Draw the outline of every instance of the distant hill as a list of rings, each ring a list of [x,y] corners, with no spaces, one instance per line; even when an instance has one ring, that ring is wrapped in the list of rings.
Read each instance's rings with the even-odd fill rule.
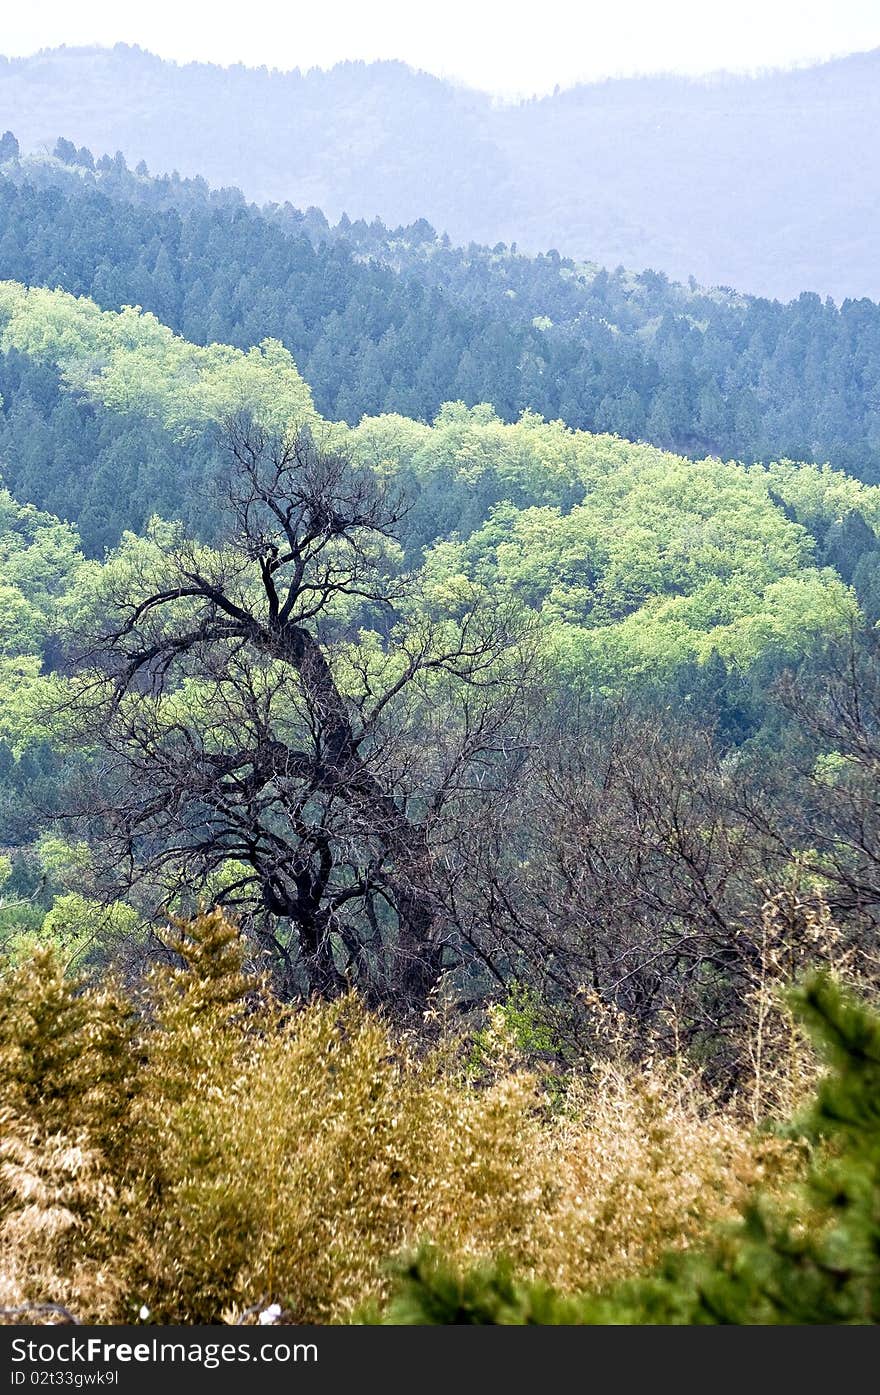
[[[122,44],[111,50],[61,48],[26,59],[0,60],[0,129],[13,128],[26,150],[53,144],[60,132],[95,150],[124,150],[131,161],[240,186],[250,198],[320,206],[331,218],[379,216],[391,224],[425,217],[457,241],[516,242],[525,251],[557,249],[564,255],[637,270],[647,265],[677,277],[786,299],[805,289],[842,298],[880,295],[880,171],[874,135],[880,114],[880,50],[797,71],[699,81],[673,78],[610,80],[510,107],[397,63],[348,63],[304,74],[167,62]]]

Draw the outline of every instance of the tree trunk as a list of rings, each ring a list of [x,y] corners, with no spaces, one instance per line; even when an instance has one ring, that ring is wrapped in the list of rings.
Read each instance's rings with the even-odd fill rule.
[[[326,766],[324,774],[327,787],[342,792],[359,811],[384,849],[403,864],[402,873],[389,880],[389,887],[399,919],[393,995],[415,1008],[423,1007],[442,970],[442,946],[436,940],[436,912],[428,888],[427,854],[423,831],[409,820],[369,768],[359,750],[344,701],[318,643],[308,631],[296,626],[286,625],[264,637],[263,646],[296,669],[318,718]],[[332,957],[327,938],[319,978],[329,983],[336,972],[325,960]],[[321,958],[320,938],[314,942],[314,955]]]

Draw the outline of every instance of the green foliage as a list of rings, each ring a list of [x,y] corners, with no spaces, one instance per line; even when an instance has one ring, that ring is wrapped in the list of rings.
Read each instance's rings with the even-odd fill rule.
[[[56,897],[43,919],[37,938],[42,943],[56,945],[69,965],[89,958],[105,964],[123,949],[131,950],[142,937],[139,916],[135,909],[121,902],[103,905],[73,890]],[[11,953],[20,955],[24,947],[34,941],[34,934],[24,934],[24,944],[13,942],[9,947]]]
[[[380,1319],[388,1325],[569,1325],[583,1322],[583,1308],[578,1299],[562,1297],[546,1284],[518,1282],[509,1264],[503,1262],[460,1272],[443,1260],[436,1250],[426,1247],[397,1269],[394,1295]]]
[[[249,411],[269,430],[281,433],[314,416],[310,393],[297,372],[290,353],[277,341],[266,340],[246,353],[222,344],[199,347],[186,342],[148,313],[128,306],[118,314],[101,311],[93,301],[37,288],[26,289],[11,282],[0,282],[0,321],[4,323],[1,345],[60,365],[71,389],[93,397],[112,410],[159,418],[170,431],[177,434],[222,421],[238,411]]]
[[[3,618],[0,622],[0,653],[7,657],[18,656],[39,650],[60,626],[65,598],[83,561],[76,532],[72,527],[30,505],[17,504],[7,489],[0,489],[0,585],[3,597]]]
[[[0,1076],[3,1082],[0,1105],[19,1125],[46,1137],[62,1133],[76,1137],[85,1125],[102,1151],[111,1150],[123,1141],[119,1128],[128,1106],[136,1062],[131,1035],[131,1006],[111,987],[91,988],[65,974],[63,962],[50,946],[35,947],[28,958],[0,978]]]
[[[802,477],[785,464],[766,471],[709,460],[692,462],[645,445],[574,431],[527,411],[511,426],[485,404],[469,409],[461,402],[444,405],[431,428],[393,414],[365,420],[354,430],[323,428],[413,500],[403,523],[403,557],[389,547],[384,566],[416,565],[426,549],[426,598],[436,610],[456,615],[474,596],[474,586],[535,611],[545,623],[547,660],[568,680],[614,689],[717,656],[747,669],[766,655],[797,660],[824,638],[847,629],[858,612],[854,595],[832,568],[819,566],[817,543],[853,577],[832,537],[841,509],[856,519],[862,548],[876,548],[877,493],[831,470],[806,469]],[[148,433],[158,425],[168,442],[191,437],[197,455],[182,473],[170,467],[149,485],[155,504],[198,515],[202,537],[218,526],[217,510],[201,501],[218,460],[200,453],[209,426],[240,406],[252,410],[268,429],[284,431],[305,417],[316,421],[308,392],[287,351],[274,342],[245,353],[225,345],[190,345],[149,315],[130,309],[112,315],[84,298],[4,283],[0,287],[3,344],[29,363],[57,365],[69,387],[111,414],[139,420]],[[10,631],[34,643],[59,606],[59,590],[81,571],[74,534],[44,515],[10,574],[23,596],[10,595],[6,609]],[[113,585],[125,557],[141,567],[136,539],[127,537],[114,563]],[[102,586],[94,570],[82,572],[80,591]],[[356,603],[337,622],[361,624]],[[108,524],[88,524],[105,537]],[[149,504],[139,485],[140,511]]]
[[[36,709],[45,689],[41,670],[65,620],[67,600],[83,561],[74,529],[29,505],[18,505],[6,489],[0,489],[0,741],[5,742],[15,757],[36,746],[48,735],[46,726],[37,718]]]
[[[671,670],[693,659],[704,662],[714,653],[747,667],[766,652],[796,658],[823,636],[845,631],[856,615],[855,599],[833,572],[815,567],[812,540],[804,528],[788,519],[769,497],[765,476],[713,461],[693,463],[630,446],[611,472],[603,460],[573,451],[587,497],[572,508],[495,506],[487,523],[463,541],[437,543],[426,559],[427,592],[442,607],[453,607],[462,581],[484,587],[492,595],[510,595],[546,619],[551,653],[568,677],[613,686]],[[549,442],[560,430],[553,425],[543,428]],[[520,428],[499,428],[510,435]]]
[[[533,1064],[537,1058],[553,1056],[562,1049],[551,1009],[538,991],[529,984],[514,981],[508,987],[504,1000],[490,1008],[488,1024],[474,1033],[469,1059],[471,1069],[477,1077],[508,1068],[512,1061],[523,1060]]]
[[[505,1026],[510,1033],[517,1050],[527,1057],[540,1053],[554,1053],[559,1046],[547,1005],[536,990],[528,984],[515,982],[509,986],[502,1009]]]

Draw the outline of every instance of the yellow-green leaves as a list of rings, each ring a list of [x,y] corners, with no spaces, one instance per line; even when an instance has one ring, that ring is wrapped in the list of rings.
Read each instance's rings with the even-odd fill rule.
[[[426,561],[421,601],[436,615],[460,618],[478,597],[515,602],[540,617],[550,650],[562,668],[601,686],[617,686],[717,651],[728,660],[748,665],[768,651],[796,658],[821,637],[843,630],[857,612],[853,594],[832,569],[821,569],[809,529],[856,511],[873,527],[880,526],[880,493],[826,467],[780,464],[746,467],[713,459],[695,462],[611,435],[590,435],[526,412],[517,423],[505,424],[488,403],[469,408],[459,402],[444,405],[431,427],[393,414],[364,419],[357,428],[324,425],[327,435],[389,482],[422,491],[429,498],[422,538],[434,541]],[[69,386],[114,409],[154,417],[179,437],[246,408],[270,431],[284,432],[297,423],[317,421],[309,391],[283,344],[269,340],[245,353],[226,345],[193,346],[137,307],[114,314],[69,294],[0,283],[0,344],[58,363]],[[174,539],[176,525],[153,522],[146,542],[127,536],[106,569],[84,569],[71,529],[46,519],[23,550],[7,559],[0,544],[0,582],[19,590],[0,594],[0,655],[20,659],[35,652],[70,580],[81,579],[64,604],[72,614],[89,605],[89,596],[141,582]],[[350,636],[373,623],[356,596],[339,595],[324,617]],[[404,561],[397,545],[380,539],[374,564],[398,572]],[[201,550],[199,566],[225,566],[228,558]]]
[[[810,535],[773,503],[763,475],[717,461],[690,462],[632,446],[618,469],[593,480],[584,502],[572,508],[496,506],[488,522],[464,541],[437,543],[425,561],[428,592],[434,605],[454,611],[457,594],[471,582],[494,596],[509,595],[540,615],[547,627],[549,648],[564,671],[587,676],[601,686],[615,686],[717,652],[727,659],[749,665],[768,650],[795,658],[824,636],[841,632],[857,615],[856,599],[833,570],[816,568]]]
[[[0,344],[60,365],[69,386],[118,411],[133,411],[158,419],[177,435],[224,420],[238,411],[249,411],[267,430],[282,433],[315,417],[310,391],[298,373],[291,355],[278,340],[268,340],[244,352],[227,345],[196,346],[177,336],[153,315],[128,306],[121,313],[101,311],[93,301],[58,290],[27,289],[11,281],[0,283],[0,322],[5,322]]]

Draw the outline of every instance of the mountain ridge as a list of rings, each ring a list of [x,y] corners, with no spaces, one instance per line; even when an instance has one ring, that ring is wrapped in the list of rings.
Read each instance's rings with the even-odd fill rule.
[[[139,48],[44,50],[36,57],[0,61],[0,126],[16,130],[26,150],[53,141],[60,131],[92,149],[122,149],[135,161],[242,187],[249,199],[319,206],[334,220],[342,214],[405,224],[423,217],[459,242],[516,242],[531,253],[549,249],[608,266],[655,267],[676,278],[787,299],[806,289],[836,298],[880,297],[880,175],[866,134],[880,119],[880,49],[833,60],[823,65],[710,81],[671,77],[611,79],[511,105],[395,61],[378,64],[352,62],[304,73],[194,63],[175,65]]]
[[[598,93],[652,84],[679,84],[686,87],[722,88],[742,83],[756,84],[772,80],[816,76],[846,67],[851,70],[880,63],[880,45],[870,49],[833,54],[821,59],[767,65],[751,69],[713,68],[697,74],[666,69],[606,75],[557,85],[554,91],[505,96],[455,76],[446,76],[400,58],[362,59],[341,59],[331,64],[283,67],[268,64],[228,63],[206,59],[178,59],[162,55],[139,44],[120,41],[114,44],[61,44],[43,47],[29,54],[0,55],[0,65],[24,67],[40,60],[57,56],[94,57],[110,54],[130,55],[160,68],[260,74],[279,79],[316,79],[351,70],[399,71],[418,78],[423,78],[502,107],[516,107],[557,102],[577,94]]]

